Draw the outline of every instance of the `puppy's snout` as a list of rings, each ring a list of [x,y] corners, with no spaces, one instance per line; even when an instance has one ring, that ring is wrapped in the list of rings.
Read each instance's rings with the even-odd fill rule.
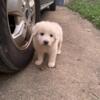
[[[49,42],[48,41],[44,41],[44,45],[48,45]]]

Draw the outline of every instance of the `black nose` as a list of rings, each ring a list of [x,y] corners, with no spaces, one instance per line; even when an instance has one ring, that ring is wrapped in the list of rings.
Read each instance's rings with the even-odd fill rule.
[[[48,41],[44,41],[44,45],[48,45]]]

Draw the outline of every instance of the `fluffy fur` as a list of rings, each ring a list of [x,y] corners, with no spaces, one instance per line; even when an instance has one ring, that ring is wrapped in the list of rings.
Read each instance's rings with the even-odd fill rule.
[[[38,22],[32,29],[32,34],[34,34],[33,39],[33,44],[36,51],[37,56],[37,60],[35,62],[36,65],[38,65],[42,64],[45,52],[46,53],[49,55],[48,66],[49,67],[53,67],[55,66],[56,58],[57,54],[60,54],[61,53],[61,49],[63,38],[63,34],[61,26],[57,23],[53,22],[45,21],[40,21],[42,22]]]

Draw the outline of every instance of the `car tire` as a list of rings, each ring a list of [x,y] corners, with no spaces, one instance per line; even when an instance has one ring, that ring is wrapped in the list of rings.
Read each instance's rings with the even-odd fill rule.
[[[39,22],[41,20],[40,15],[41,17],[40,8],[40,0],[33,0],[36,2],[35,5],[35,9],[36,13],[35,11],[36,15],[35,21],[36,23]]]
[[[33,56],[34,52],[34,50],[31,43],[30,46],[29,44],[28,48],[24,49],[19,49],[15,44],[13,41],[12,36],[11,38],[11,34],[9,30],[8,18],[7,11],[7,0],[0,0],[0,72],[11,73],[17,72],[21,70],[27,66],[27,65],[31,60]],[[40,9],[38,4],[39,2],[39,0],[35,0],[35,2],[38,2],[38,3],[36,3],[35,7],[36,13],[35,11],[36,15],[36,22],[38,22],[40,18],[39,13],[39,11]]]
[[[55,11],[56,9],[56,0],[54,0],[54,3],[50,5],[49,9],[50,7],[50,11]]]

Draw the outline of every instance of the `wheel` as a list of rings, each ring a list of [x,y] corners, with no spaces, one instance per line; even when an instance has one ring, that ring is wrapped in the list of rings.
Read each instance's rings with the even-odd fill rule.
[[[29,63],[32,58],[34,53],[34,50],[31,43],[28,47],[24,45],[29,41],[31,33],[28,32],[30,32],[30,28],[35,22],[39,21],[39,13],[36,11],[39,11],[39,5],[37,5],[37,1],[40,1],[38,0],[0,0],[0,71],[2,72],[11,73],[16,72],[22,69]]]
[[[49,6],[51,7],[49,7],[51,11],[55,11],[56,9],[56,0],[54,0],[54,3]]]
[[[41,20],[40,15],[41,17],[40,6],[40,0],[33,0],[36,2],[35,5],[35,12],[36,16],[35,17],[35,21],[36,23],[40,21]]]

